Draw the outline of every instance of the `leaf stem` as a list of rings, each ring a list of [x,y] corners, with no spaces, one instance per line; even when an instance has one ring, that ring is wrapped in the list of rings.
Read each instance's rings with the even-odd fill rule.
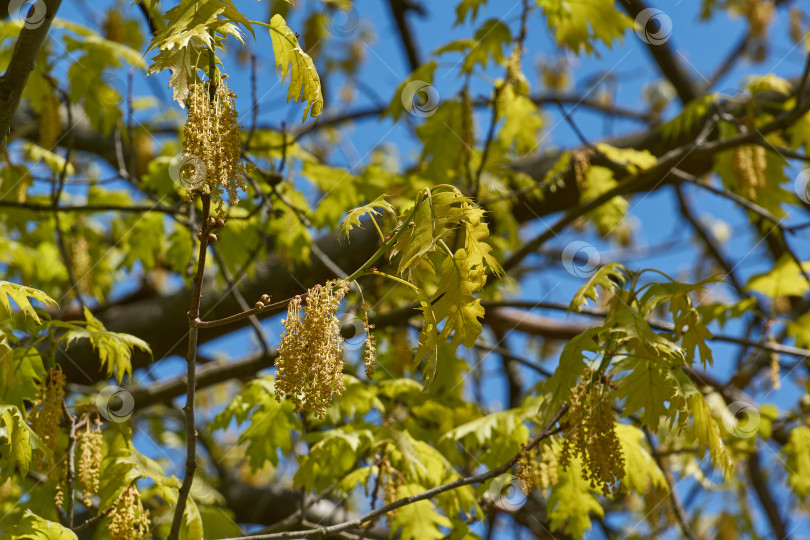
[[[425,200],[425,198],[421,198],[415,202],[414,207],[409,215],[396,232],[388,241],[383,243],[377,251],[357,270],[345,279],[350,282],[355,280],[362,275],[377,262],[377,260],[393,246],[404,232],[409,226],[418,209]]]
[[[178,493],[178,498],[169,534],[166,540],[178,540],[185,509],[197,466],[196,449],[197,435],[194,405],[196,385],[196,369],[199,315],[210,228],[209,221],[211,202],[210,193],[201,193],[202,210],[197,270],[194,280],[191,307],[188,313],[189,321],[188,347],[187,356],[186,404],[183,408],[186,422],[187,449],[184,478]],[[209,51],[209,91],[211,100],[215,100],[216,61],[213,46]],[[215,36],[211,30],[212,41]]]

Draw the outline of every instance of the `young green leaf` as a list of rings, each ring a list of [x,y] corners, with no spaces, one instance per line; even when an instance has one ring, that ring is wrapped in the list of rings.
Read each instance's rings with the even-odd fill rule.
[[[58,303],[42,291],[33,288],[20,285],[5,281],[0,281],[0,315],[4,318],[12,316],[10,300],[12,300],[27,317],[31,317],[35,322],[40,323],[41,321],[30,301],[32,299],[36,300],[46,305],[55,305]]]
[[[320,79],[311,57],[303,51],[294,32],[289,28],[281,15],[277,14],[272,17],[269,28],[275,57],[276,68],[281,72],[282,84],[290,72],[290,84],[286,101],[292,99],[297,102],[307,101],[307,105],[304,111],[302,122],[306,121],[307,115],[314,119],[320,116],[323,108],[323,100]]]
[[[100,321],[94,317],[91,311],[85,306],[84,313],[87,324],[83,327],[62,322],[58,326],[69,329],[60,340],[65,340],[66,346],[81,339],[88,339],[94,350],[98,353],[100,361],[102,367],[106,367],[107,377],[114,376],[120,384],[126,374],[130,376],[132,372],[131,359],[132,351],[137,348],[151,355],[151,350],[148,344],[135,336],[108,331]]]
[[[340,230],[341,234],[348,238],[351,230],[356,226],[361,228],[360,218],[365,215],[374,216],[382,214],[377,209],[384,211],[385,213],[394,214],[395,212],[394,207],[385,200],[386,195],[381,195],[369,203],[357,208],[351,209],[341,223]]]
[[[392,535],[399,533],[399,537],[405,540],[439,540],[445,537],[445,533],[440,528],[452,528],[453,524],[447,517],[438,513],[433,503],[428,500],[422,500],[398,509],[391,528]],[[426,489],[419,484],[404,484],[396,490],[396,499],[417,495]]]

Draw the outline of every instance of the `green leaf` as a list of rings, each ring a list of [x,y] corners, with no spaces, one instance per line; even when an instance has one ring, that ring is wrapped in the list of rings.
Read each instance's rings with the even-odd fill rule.
[[[685,360],[685,353],[676,343],[668,339],[665,335],[654,332],[647,321],[637,312],[622,301],[615,301],[612,305],[605,322],[605,326],[614,329],[621,343],[622,348],[628,352],[629,363],[647,360],[653,363],[671,366],[681,366]]]
[[[591,360],[584,354],[589,351],[594,356],[603,350],[599,342],[601,335],[606,330],[601,327],[594,327],[587,330],[568,341],[562,351],[558,365],[554,373],[545,383],[544,392],[551,394],[550,402],[544,408],[544,423],[550,420],[567,400],[570,394],[571,389],[576,385],[586,366],[585,360]]]
[[[485,69],[490,60],[503,65],[506,59],[502,49],[513,40],[508,26],[499,20],[495,19],[489,19],[478,28],[473,38],[456,40],[437,49],[433,54],[438,55],[449,52],[463,52],[468,51],[460,70],[461,74],[472,72],[476,65],[480,65],[481,69]]]
[[[5,317],[11,317],[11,307],[10,300],[12,300],[27,317],[31,317],[36,323],[42,322],[30,302],[30,298],[36,300],[46,305],[57,305],[57,302],[40,290],[25,286],[19,285],[5,281],[0,281],[0,316]]]
[[[633,19],[616,9],[614,0],[537,0],[547,18],[549,29],[553,32],[558,43],[578,53],[583,50],[588,54],[596,52],[594,46],[595,42],[600,41],[610,47],[615,39],[621,39],[626,30],[633,27]]]
[[[184,0],[166,13],[167,25],[154,36],[148,50],[159,49],[160,53],[153,59],[153,63],[148,70],[149,75],[169,68],[172,72],[169,85],[173,88],[173,98],[182,104],[188,95],[189,85],[195,81],[197,70],[207,70],[209,60],[207,50],[213,50],[222,37],[232,35],[243,42],[240,31],[234,22],[250,27],[250,22],[240,15],[230,0]],[[221,37],[212,37],[212,32],[219,33]]]
[[[301,458],[293,480],[294,484],[303,486],[308,489],[314,489],[319,492],[325,489],[335,481],[340,479],[354,468],[360,456],[373,441],[372,435],[368,430],[356,431],[348,431],[341,429],[334,429],[327,432],[324,438],[310,448],[308,455]]]
[[[391,116],[394,121],[398,121],[404,112],[410,112],[409,107],[413,107],[416,102],[420,99],[419,93],[424,92],[431,87],[435,71],[437,67],[436,61],[430,61],[423,64],[413,71],[409,77],[402,81],[397,88],[393,98],[388,107],[382,114],[382,117]]]
[[[790,82],[771,73],[765,75],[759,76],[754,75],[746,77],[745,82],[745,89],[753,95],[764,92],[776,92],[785,95],[790,95],[793,91],[793,87]]]
[[[798,426],[791,431],[788,442],[781,451],[787,456],[787,464],[786,468],[788,475],[788,482],[794,493],[803,498],[810,494],[810,427],[804,426]]]
[[[32,459],[34,449],[42,452],[49,462],[52,457],[50,449],[45,446],[37,434],[27,424],[19,408],[13,405],[0,404],[0,480],[9,479],[17,470],[23,476],[27,475]]]
[[[11,540],[77,540],[76,534],[58,523],[53,522],[41,517],[26,509],[22,518],[17,524],[12,531]]]
[[[591,512],[600,517],[604,517],[604,511],[594,494],[598,491],[582,478],[582,465],[579,457],[572,459],[567,470],[558,469],[558,483],[551,488],[547,503],[548,515],[552,531],[562,530],[575,538],[582,538],[591,525],[590,514]]]
[[[438,320],[445,320],[445,324],[439,336],[440,341],[444,341],[452,335],[451,347],[455,347],[463,343],[468,348],[473,347],[482,330],[481,320],[486,312],[478,299],[473,296],[473,292],[478,291],[482,289],[486,279],[483,266],[471,267],[466,250],[460,249],[451,257],[446,257],[442,263],[439,289],[441,296],[433,303],[433,309]]]
[[[280,403],[276,400],[272,377],[251,380],[214,419],[209,426],[212,431],[226,429],[234,419],[239,427],[250,419],[250,425],[239,435],[239,443],[247,445],[246,451],[253,471],[260,470],[269,460],[275,467],[279,461],[279,454],[286,454],[292,449],[293,439],[291,434],[295,431],[302,432],[301,419],[287,402]]]
[[[799,266],[788,254],[784,254],[778,260],[773,269],[768,272],[755,275],[750,278],[745,289],[761,293],[773,299],[783,296],[794,296],[801,297],[807,292],[810,286],[800,270]],[[810,262],[802,262],[802,268],[806,271],[810,271]]]
[[[6,343],[7,339],[0,331],[0,402],[16,406],[22,411],[25,407],[24,400],[33,401],[37,394],[38,388],[37,382],[43,380],[45,372],[41,357],[36,349],[32,347],[18,347],[13,349]]]
[[[806,313],[798,317],[795,321],[788,322],[787,332],[790,337],[794,338],[796,346],[803,348],[810,348],[810,313]]]
[[[616,262],[611,262],[599,268],[577,292],[574,296],[569,306],[569,310],[574,311],[580,311],[583,306],[586,305],[588,299],[596,302],[598,298],[597,285],[607,292],[615,292],[619,287],[623,286],[627,278],[627,272],[624,266]]]
[[[357,187],[361,180],[355,175],[351,174],[348,170],[307,161],[303,166],[301,174],[317,186],[321,194],[315,211],[312,218],[313,224],[316,228],[325,227],[333,227],[339,222],[342,215],[350,208],[357,206],[361,200]]]
[[[685,413],[679,416],[679,422],[683,427],[688,419],[692,419],[691,431],[698,443],[699,450],[703,455],[708,449],[713,468],[719,466],[728,480],[733,476],[734,466],[731,456],[722,439],[720,430],[716,420],[712,417],[709,405],[701,393],[683,372],[678,372],[677,377],[680,386],[679,392],[685,399]]]
[[[399,533],[399,537],[405,540],[441,540],[445,535],[439,527],[452,528],[453,524],[447,517],[438,513],[433,503],[428,500],[422,500],[398,509],[391,528],[391,535]],[[396,499],[417,495],[425,490],[422,486],[415,484],[404,484],[396,490]]]
[[[715,93],[709,93],[695,99],[686,104],[678,114],[673,118],[659,127],[664,138],[669,141],[673,141],[678,140],[695,130],[701,120],[707,115],[709,110],[716,102],[719,96]]]
[[[628,201],[624,197],[616,196],[586,214],[585,218],[594,224],[601,235],[606,236],[617,228],[625,216],[629,205]],[[597,198],[615,188],[618,184],[611,170],[601,166],[591,166],[586,176],[586,185],[580,196],[581,202],[587,202]]]
[[[621,483],[642,495],[649,487],[667,488],[667,483],[663,472],[645,447],[645,437],[643,432],[634,426],[616,423],[616,434],[621,444],[625,463],[625,475]]]
[[[497,105],[500,117],[504,119],[504,123],[498,133],[498,139],[505,148],[514,147],[515,152],[521,156],[531,152],[537,148],[537,132],[543,127],[543,119],[537,106],[532,102],[530,98],[516,92],[514,85],[510,84],[504,84],[498,97]]]
[[[624,166],[628,173],[634,175],[641,171],[649,169],[656,165],[659,159],[647,150],[638,150],[630,148],[620,149],[604,143],[597,143],[596,147],[599,152],[603,154],[613,162]]]
[[[628,417],[644,409],[640,417],[643,424],[654,430],[658,427],[661,417],[674,417],[678,411],[672,403],[678,389],[676,380],[669,366],[659,366],[656,362],[645,359],[635,359],[630,357],[615,363],[617,370],[633,369],[630,373],[618,381],[616,394],[619,399],[624,399],[623,416]],[[670,408],[666,408],[669,402]]]
[[[323,107],[323,99],[320,80],[312,59],[301,48],[294,32],[289,28],[281,15],[275,14],[270,21],[270,30],[275,58],[276,67],[280,70],[282,83],[283,83],[289,71],[291,76],[287,99],[288,103],[291,98],[297,102],[308,101],[301,121],[306,121],[307,115],[313,118],[320,117]]]
[[[467,455],[476,457],[477,461],[488,466],[497,467],[512,457],[529,438],[528,428],[522,423],[526,418],[536,416],[537,409],[535,406],[530,412],[520,408],[496,412],[462,424],[446,432],[439,441],[439,447],[445,449],[448,454],[456,443],[460,443]]]
[[[386,195],[381,195],[369,203],[354,209],[350,210],[341,223],[340,228],[340,232],[348,238],[350,232],[355,226],[361,228],[360,218],[365,215],[373,216],[382,215],[376,210],[379,209],[390,214],[395,214],[394,207],[385,200]]]
[[[102,367],[106,367],[107,377],[114,376],[120,384],[126,374],[130,376],[132,372],[131,359],[132,351],[137,348],[151,355],[151,350],[148,344],[135,336],[108,331],[100,321],[94,317],[91,311],[85,306],[84,311],[86,322],[85,327],[65,323],[61,323],[59,326],[69,329],[61,339],[65,341],[66,346],[81,339],[88,339],[94,350],[98,353],[100,361]]]
[[[455,27],[463,23],[464,23],[469,13],[471,12],[471,21],[473,21],[477,18],[479,10],[482,6],[486,4],[487,0],[461,0],[456,7],[455,11],[456,13]]]
[[[75,169],[72,163],[66,162],[65,158],[47,149],[41,147],[34,143],[27,141],[23,143],[23,149],[28,158],[36,163],[43,162],[49,167],[54,175],[60,175],[64,170],[68,176],[75,174]]]

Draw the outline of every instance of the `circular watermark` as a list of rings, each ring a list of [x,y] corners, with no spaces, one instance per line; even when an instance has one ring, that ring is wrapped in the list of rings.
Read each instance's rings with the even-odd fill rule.
[[[116,74],[107,72],[103,72],[91,81],[87,89],[87,97],[96,104],[105,109],[116,108],[120,107],[128,91],[128,87],[127,83],[123,78]]]
[[[355,7],[352,6],[347,9],[339,9],[334,12],[328,29],[329,33],[336,37],[347,38],[356,32],[360,25],[360,20],[359,13]]]
[[[116,386],[107,386],[98,393],[96,397],[96,406],[99,412],[106,420],[117,423],[126,422],[132,415],[134,408],[134,399],[130,392],[123,388]]]
[[[198,189],[204,184],[207,174],[207,168],[204,162],[196,156],[191,154],[179,154],[172,159],[169,165],[169,174],[173,181],[179,186],[189,190],[194,190]]]
[[[797,176],[794,182],[794,190],[799,199],[806,204],[810,204],[810,168],[805,168]]]
[[[522,480],[511,474],[504,474],[495,478],[491,483],[488,492],[489,497],[495,506],[504,511],[509,512],[514,512],[520,509],[526,502],[527,498],[526,487]]]
[[[403,89],[401,95],[401,101],[405,109],[410,113],[418,117],[424,118],[432,115],[438,109],[440,98],[438,91],[434,86],[427,82],[419,80],[415,80],[408,83]]]
[[[568,273],[576,277],[584,278],[588,278],[595,274],[599,266],[601,259],[600,255],[597,249],[589,243],[582,241],[573,241],[566,245],[562,253],[562,262],[565,269]]]
[[[758,410],[752,405],[743,401],[736,401],[728,405],[728,406],[722,417],[724,425],[728,432],[739,438],[750,438],[757,434],[760,424],[760,415]]]
[[[20,21],[25,29],[35,29],[42,25],[45,20],[47,13],[47,8],[43,0],[10,0],[8,6],[8,11],[10,19]]]
[[[639,12],[635,19],[634,24],[635,31],[641,40],[650,45],[661,45],[667,42],[671,35],[672,31],[672,20],[666,13],[658,9],[652,8],[646,8]]]
[[[343,349],[353,351],[358,350],[363,348],[366,340],[366,329],[364,319],[351,314],[344,314],[339,317],[340,331],[343,338]]]

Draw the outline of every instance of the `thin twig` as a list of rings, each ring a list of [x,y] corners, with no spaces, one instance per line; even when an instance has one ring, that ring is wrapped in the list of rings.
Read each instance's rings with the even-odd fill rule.
[[[226,540],[278,540],[296,538],[323,538],[335,534],[358,528],[365,523],[399,508],[424,500],[431,499],[442,493],[456,489],[467,485],[478,484],[503,474],[510,470],[524,453],[533,449],[543,440],[560,430],[554,427],[568,409],[568,405],[563,405],[541,432],[531,439],[527,445],[518,453],[501,466],[479,474],[460,478],[415,495],[403,498],[369,512],[355,519],[327,527],[297,531],[290,531],[264,535],[246,536],[228,539]]]

